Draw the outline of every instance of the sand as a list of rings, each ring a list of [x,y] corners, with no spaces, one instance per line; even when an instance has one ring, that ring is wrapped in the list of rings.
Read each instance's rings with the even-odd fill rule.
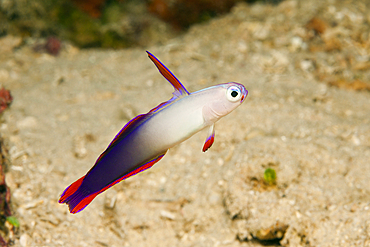
[[[367,86],[370,78],[366,63],[370,58],[370,45],[365,38],[361,44],[351,35],[357,30],[347,25],[359,27],[360,34],[369,35],[370,12],[364,1],[342,3],[329,1],[285,1],[275,6],[238,4],[230,14],[193,27],[184,35],[159,46],[121,50],[79,50],[66,42],[60,56],[34,53],[30,44],[14,50],[21,38],[7,36],[1,39],[0,72],[0,83],[12,92],[14,100],[10,108],[2,114],[1,133],[8,147],[12,164],[5,176],[12,193],[13,210],[21,225],[15,240],[15,246],[257,246],[265,243],[292,246],[370,246],[370,92],[365,90],[360,91],[332,86],[339,70],[343,76],[341,80],[360,78]],[[249,91],[248,97],[240,107],[217,123],[215,143],[205,154],[201,151],[207,132],[203,131],[170,150],[162,160],[149,170],[122,182],[100,195],[83,211],[74,215],[70,214],[67,207],[57,202],[64,189],[87,172],[118,131],[134,116],[148,111],[160,103],[169,99],[173,90],[170,84],[163,79],[145,53],[147,48],[172,70],[190,92],[224,82],[235,81],[244,84]],[[341,46],[337,49],[330,49],[330,38],[320,37],[307,38],[314,32],[305,25],[315,16],[336,20],[338,24],[329,28],[342,31],[336,38]],[[276,185],[268,186],[263,181],[263,173],[269,166],[277,172]],[[340,65],[348,56],[352,59],[349,65]],[[354,67],[358,61],[365,69]]]

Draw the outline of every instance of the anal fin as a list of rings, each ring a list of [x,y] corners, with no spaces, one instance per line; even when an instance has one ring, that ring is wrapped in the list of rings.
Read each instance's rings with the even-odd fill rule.
[[[150,168],[161,159],[162,159],[166,152],[164,152],[164,153],[157,156],[157,157],[138,167],[132,171],[124,175],[116,180],[99,191],[98,194],[99,194],[116,184],[123,180],[135,175],[146,170]]]

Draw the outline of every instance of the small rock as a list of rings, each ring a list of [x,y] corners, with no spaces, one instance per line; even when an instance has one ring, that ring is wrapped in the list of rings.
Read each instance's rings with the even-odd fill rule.
[[[313,61],[311,60],[302,60],[300,63],[300,68],[304,71],[309,72],[314,71],[315,67]]]
[[[303,43],[303,41],[301,37],[293,37],[291,40],[291,51],[293,51],[293,52],[298,50],[302,47]]]
[[[275,225],[270,227],[266,229],[262,229],[258,230],[255,237],[260,240],[267,240],[282,239],[288,227],[288,225],[282,224],[278,222]]]
[[[306,28],[310,30],[313,30],[319,34],[323,34],[327,29],[328,28],[328,24],[323,20],[317,17],[314,17],[307,23]]]
[[[86,140],[85,136],[82,136],[78,135],[77,137],[76,135],[73,141],[73,151],[76,158],[84,158],[87,154],[87,150],[85,146],[86,146]]]
[[[36,201],[33,201],[23,205],[21,205],[22,208],[27,209],[31,209],[37,207],[39,205],[43,204],[44,202],[44,200],[40,200]]]
[[[30,239],[29,235],[24,233],[24,234],[21,235],[19,241],[21,246],[25,246],[23,247],[29,246],[30,240]]]
[[[114,209],[115,206],[117,201],[117,192],[113,190],[114,191],[110,191],[112,192],[107,194],[106,195],[104,202],[104,207],[107,209]]]
[[[165,210],[161,210],[160,215],[161,217],[167,219],[171,220],[175,220],[175,218],[176,218],[174,214],[170,212]]]

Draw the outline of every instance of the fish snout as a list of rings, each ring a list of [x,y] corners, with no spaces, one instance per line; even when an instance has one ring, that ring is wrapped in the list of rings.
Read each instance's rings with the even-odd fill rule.
[[[248,90],[242,85],[243,86],[242,89],[242,95],[240,103],[242,103],[247,96],[248,94]]]

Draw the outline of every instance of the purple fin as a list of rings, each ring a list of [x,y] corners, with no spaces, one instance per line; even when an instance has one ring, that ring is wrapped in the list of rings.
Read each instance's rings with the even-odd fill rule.
[[[89,194],[86,190],[81,189],[81,185],[85,176],[84,176],[79,179],[73,183],[64,191],[59,200],[59,203],[66,203],[69,207],[70,212],[72,213],[76,213],[82,210],[96,197],[98,193]]]
[[[151,160],[139,166],[135,169],[122,176],[100,190],[96,192],[90,193],[81,187],[81,185],[85,176],[82,177],[70,185],[63,193],[60,198],[59,203],[66,203],[69,207],[70,213],[74,214],[79,212],[83,210],[97,195],[103,192],[111,187],[116,184],[125,179],[152,167],[156,163],[166,154],[164,153]]]

